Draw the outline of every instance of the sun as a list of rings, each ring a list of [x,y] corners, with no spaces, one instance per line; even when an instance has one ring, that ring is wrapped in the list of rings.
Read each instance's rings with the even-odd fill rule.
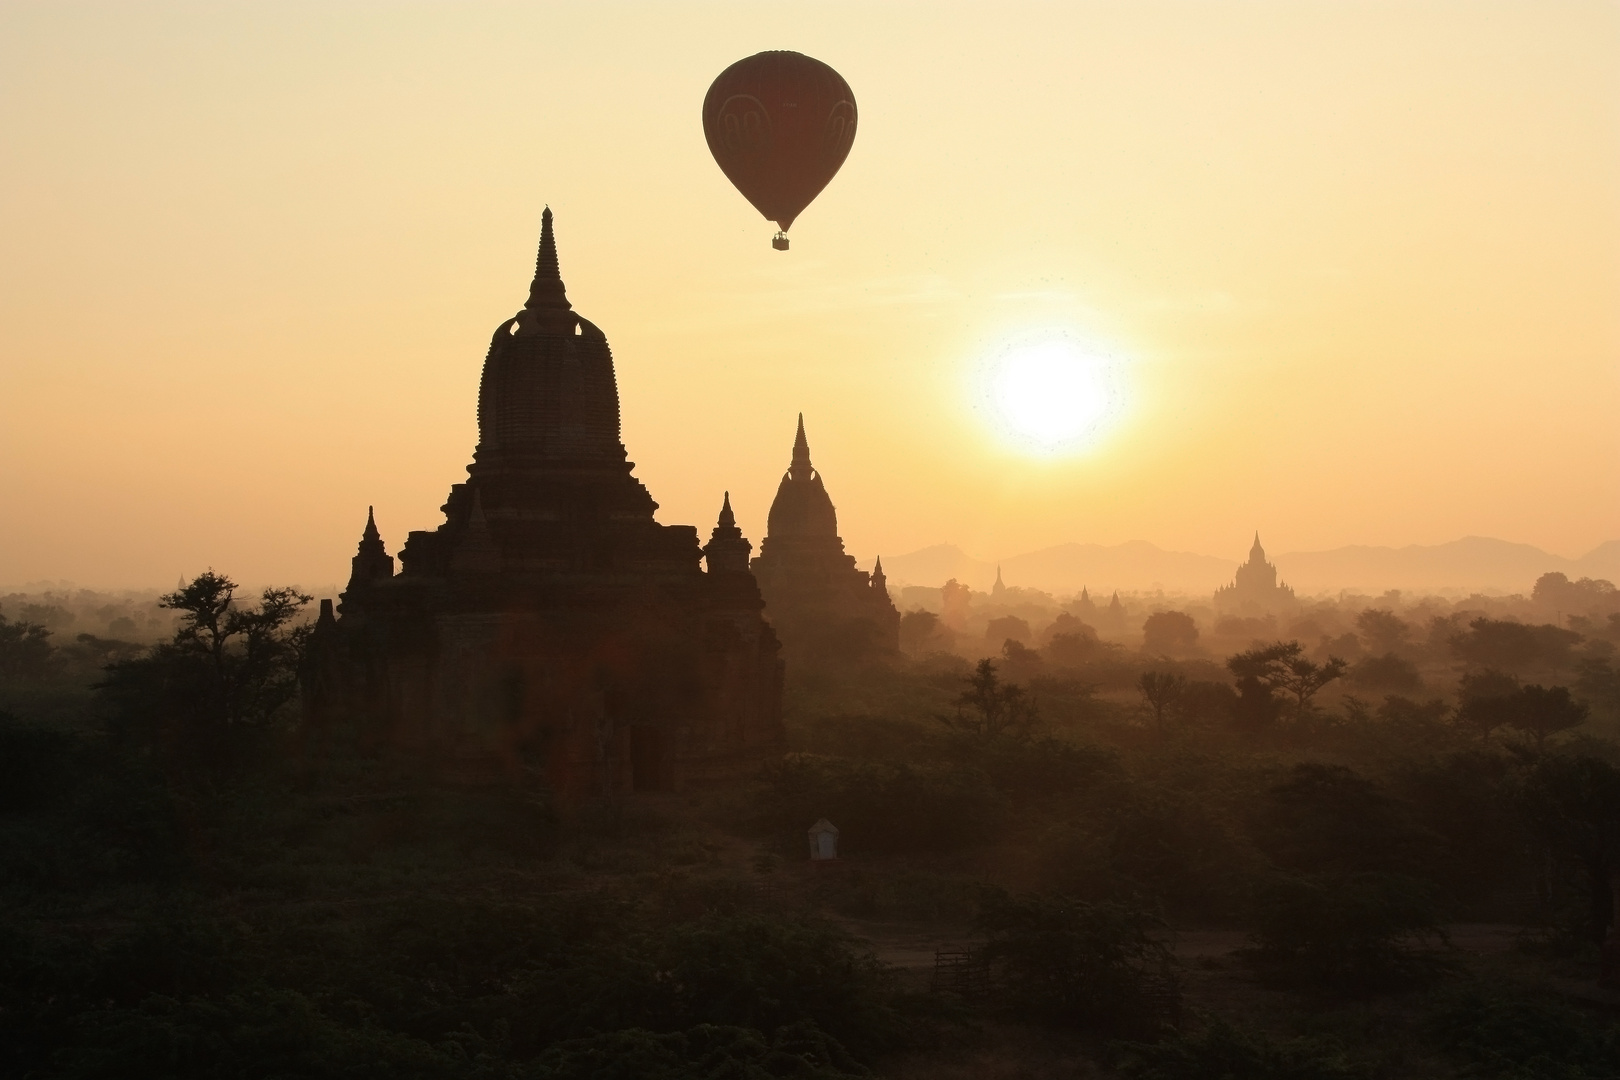
[[[1058,336],[1034,341],[1024,340],[1004,347],[989,358],[984,366],[982,394],[992,421],[1002,436],[1026,452],[1042,456],[1057,456],[1086,449],[1108,428],[1120,405],[1117,365],[1107,356],[1066,337]]]

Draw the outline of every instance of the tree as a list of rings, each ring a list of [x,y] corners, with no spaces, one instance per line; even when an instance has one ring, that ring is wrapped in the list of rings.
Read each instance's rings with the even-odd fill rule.
[[[1003,655],[1007,671],[1027,677],[1038,672],[1042,666],[1042,657],[1039,651],[1030,647],[1015,639],[1007,638],[1003,645]]]
[[[1295,718],[1302,718],[1309,712],[1312,698],[1328,684],[1342,677],[1348,665],[1346,661],[1331,655],[1326,661],[1320,664],[1302,657],[1291,657],[1285,661],[1282,671],[1275,684],[1277,688],[1295,696]]]
[[[1610,713],[1620,713],[1620,669],[1614,665],[1612,655],[1596,654],[1584,658],[1579,665],[1576,689],[1587,699]]]
[[[911,655],[918,655],[939,648],[943,627],[939,616],[933,612],[919,609],[904,613],[901,617],[899,627],[899,639],[902,650]]]
[[[1058,614],[1050,625],[1043,629],[1041,636],[1044,640],[1049,640],[1057,635],[1066,634],[1075,634],[1088,635],[1095,638],[1096,633],[1093,628],[1074,615],[1065,611]]]
[[[1144,651],[1155,654],[1175,656],[1183,656],[1196,649],[1199,632],[1193,619],[1182,611],[1162,611],[1151,614],[1143,624],[1144,641],[1143,646]]]
[[[1592,612],[1601,608],[1613,608],[1620,600],[1620,594],[1612,582],[1601,579],[1582,578],[1573,582],[1564,574],[1556,571],[1543,574],[1534,585],[1532,599],[1538,604],[1569,614]]]
[[[1394,653],[1403,648],[1411,631],[1411,625],[1395,615],[1392,611],[1380,609],[1366,609],[1357,616],[1356,625],[1359,632],[1373,643],[1375,651]]]
[[[1140,676],[1136,687],[1153,716],[1155,728],[1162,736],[1165,729],[1165,719],[1167,712],[1179,702],[1186,687],[1186,678],[1180,674],[1169,672],[1147,671]]]
[[[114,706],[123,727],[133,733],[171,736],[205,754],[218,749],[230,731],[264,728],[297,693],[297,669],[310,628],[294,622],[311,597],[290,588],[264,588],[257,608],[235,603],[236,582],[211,570],[160,599],[160,606],[179,612],[179,626],[171,642],[154,647],[146,655],[109,665],[106,678],[96,687]]]
[[[1422,678],[1416,666],[1393,652],[1372,656],[1356,664],[1350,674],[1351,681],[1357,686],[1371,689],[1409,692],[1422,690]]]
[[[1573,699],[1568,688],[1561,686],[1547,688],[1533,684],[1522,688],[1516,696],[1508,724],[1533,738],[1538,755],[1543,751],[1546,738],[1554,734],[1571,729],[1584,723],[1589,714],[1588,706]]]
[[[1035,703],[1019,685],[1002,682],[992,659],[981,659],[973,675],[968,678],[968,687],[959,695],[954,716],[938,718],[944,723],[977,739],[988,742],[1006,736],[1021,738],[1029,735],[1038,720],[1038,711]]]
[[[1494,730],[1509,723],[1513,713],[1513,700],[1520,690],[1519,680],[1513,676],[1496,670],[1488,670],[1481,672],[1467,673],[1460,679],[1458,694],[1460,703],[1456,716],[1457,723],[1478,732],[1482,739],[1487,739]]]
[[[1309,713],[1312,698],[1327,685],[1343,676],[1348,667],[1346,660],[1332,656],[1320,664],[1305,657],[1300,642],[1290,641],[1252,649],[1229,658],[1227,666],[1238,679],[1240,695],[1245,692],[1245,684],[1262,687],[1268,692],[1279,692],[1294,696],[1294,717],[1299,720]]]
[[[1115,645],[1106,645],[1100,641],[1095,630],[1082,623],[1079,630],[1071,632],[1067,631],[1056,633],[1052,636],[1044,652],[1047,659],[1054,664],[1061,666],[1076,667],[1099,659],[1111,649],[1118,649]]]
[[[1448,642],[1455,654],[1472,668],[1510,672],[1521,675],[1534,670],[1559,670],[1569,667],[1573,661],[1572,649],[1583,639],[1581,634],[1551,625],[1532,626],[1507,620],[1483,618],[1472,619],[1466,632],[1452,634]]]
[[[1380,785],[1343,766],[1314,763],[1295,764],[1285,778],[1271,786],[1251,810],[1255,842],[1284,871],[1307,874],[1418,873],[1429,867],[1440,847],[1439,839],[1414,823],[1407,808]]]
[[[51,632],[42,625],[25,621],[10,622],[0,613],[0,681],[37,680],[50,673],[53,656],[49,639]]]
[[[1147,1000],[1152,984],[1169,985],[1174,990],[1171,953],[1163,937],[1163,923],[1141,908],[1116,903],[1088,903],[1063,896],[1034,894],[1014,896],[993,887],[982,895],[976,925],[987,937],[983,955],[1003,979],[1010,1002],[1021,1015],[1032,1016],[1055,1025],[1123,1032],[1151,1026],[1154,1010]]]
[[[1533,737],[1538,755],[1544,748],[1546,738],[1584,723],[1589,713],[1587,704],[1574,700],[1567,687],[1521,686],[1514,676],[1502,672],[1488,671],[1464,674],[1459,686],[1460,706],[1456,717],[1459,723],[1476,731],[1485,739],[1498,728],[1508,726]]]
[[[1522,795],[1522,805],[1530,826],[1555,851],[1579,865],[1587,880],[1592,939],[1601,942],[1614,915],[1611,874],[1620,867],[1620,769],[1596,757],[1553,755],[1542,759],[1527,779]]]
[[[995,642],[1011,639],[1023,643],[1028,641],[1032,637],[1029,622],[1016,616],[1009,615],[988,620],[985,636],[988,641]]]
[[[1439,923],[1435,889],[1428,881],[1401,874],[1374,872],[1342,874],[1275,874],[1256,890],[1253,937],[1260,958],[1279,965],[1282,970],[1341,991],[1383,990],[1432,973],[1436,965],[1418,947],[1434,939],[1444,944],[1447,938]]]
[[[1280,719],[1284,705],[1276,696],[1271,676],[1274,666],[1288,654],[1288,647],[1280,642],[1270,646],[1259,646],[1228,658],[1227,666],[1236,679],[1236,697],[1231,710],[1233,718],[1238,726],[1252,730],[1267,728]]]

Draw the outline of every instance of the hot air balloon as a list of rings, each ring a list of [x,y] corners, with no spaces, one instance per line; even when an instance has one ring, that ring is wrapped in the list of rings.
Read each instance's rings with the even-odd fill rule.
[[[858,115],[853,95],[846,81],[827,64],[793,51],[766,51],[734,63],[716,78],[705,97],[702,113],[704,132],[712,155],[729,180],[762,215],[780,226],[771,243],[778,250],[788,250],[787,232],[795,219],[836,174],[851,149]]]

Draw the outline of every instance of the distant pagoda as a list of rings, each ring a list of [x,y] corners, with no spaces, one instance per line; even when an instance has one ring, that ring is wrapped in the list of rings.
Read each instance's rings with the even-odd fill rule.
[[[1246,563],[1238,567],[1232,584],[1219,588],[1214,595],[1214,605],[1218,615],[1262,615],[1277,612],[1291,607],[1297,603],[1293,589],[1279,581],[1277,568],[1267,560],[1257,532]]]
[[[314,726],[350,725],[372,744],[416,747],[456,759],[491,760],[537,769],[560,791],[577,795],[671,788],[780,738],[781,661],[747,558],[751,546],[736,527],[727,496],[708,547],[700,549],[696,528],[655,522],[656,503],[633,473],[620,437],[619,403],[611,351],[602,330],[572,311],[559,271],[551,211],[545,210],[534,282],[523,310],[496,328],[484,365],[478,400],[479,441],[465,482],[453,485],[436,530],[410,532],[397,575],[370,514],[338,610],[325,601],[304,674],[305,713]]]
[[[870,574],[857,569],[838,532],[836,512],[819,473],[812,467],[802,413],[799,418],[790,467],[781,481],[769,513],[767,534],[751,567],[766,602],[765,614],[780,635],[789,661],[823,663],[897,656],[900,616],[888,594],[880,557]]]

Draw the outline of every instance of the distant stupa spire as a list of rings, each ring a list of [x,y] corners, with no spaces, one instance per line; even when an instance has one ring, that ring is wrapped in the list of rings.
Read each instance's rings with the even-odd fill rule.
[[[729,502],[729,491],[726,491],[723,500],[723,505],[720,512],[718,520],[718,525],[723,528],[733,528],[736,524],[734,514]]]
[[[375,523],[374,514],[374,506],[368,506],[368,519],[363,531],[363,540],[374,541],[380,539],[380,534]]]
[[[530,310],[557,309],[566,310],[571,308],[560,273],[553,227],[553,214],[547,206],[542,215],[542,232],[536,264],[536,270],[526,308]]]

